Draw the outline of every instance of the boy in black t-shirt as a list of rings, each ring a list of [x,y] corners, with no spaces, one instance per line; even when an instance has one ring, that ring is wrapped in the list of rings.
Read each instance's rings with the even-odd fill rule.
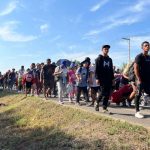
[[[135,117],[139,118],[143,118],[144,117],[141,113],[140,115],[139,108],[139,102],[142,92],[143,91],[148,94],[150,94],[150,68],[149,70],[150,66],[150,56],[148,54],[150,47],[150,46],[149,42],[145,41],[144,41],[141,46],[143,51],[143,52],[137,55],[135,59],[134,66],[134,72],[136,76],[137,82],[137,91],[135,99],[135,104],[136,110]]]

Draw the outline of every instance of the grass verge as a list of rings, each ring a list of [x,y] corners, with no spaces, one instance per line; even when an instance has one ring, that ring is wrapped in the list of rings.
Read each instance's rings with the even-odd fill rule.
[[[53,150],[57,149],[62,150],[78,149],[101,150],[129,150],[133,149],[137,150],[146,149],[146,150],[150,149],[150,134],[148,130],[142,127],[138,126],[132,125],[126,122],[125,123],[108,118],[104,116],[99,116],[91,113],[76,109],[62,106],[53,102],[47,101],[43,101],[42,99],[34,97],[30,97],[26,98],[22,95],[1,93],[0,102],[7,105],[0,107],[0,149],[19,150]]]

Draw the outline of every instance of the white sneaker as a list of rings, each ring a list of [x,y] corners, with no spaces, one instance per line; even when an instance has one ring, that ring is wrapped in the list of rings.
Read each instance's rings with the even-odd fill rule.
[[[103,109],[103,111],[102,112],[106,114],[111,114],[111,112],[107,109]]]
[[[65,103],[62,101],[58,101],[60,102],[58,103],[63,105]]]
[[[136,112],[135,115],[135,117],[141,119],[145,117],[140,113],[140,112]]]

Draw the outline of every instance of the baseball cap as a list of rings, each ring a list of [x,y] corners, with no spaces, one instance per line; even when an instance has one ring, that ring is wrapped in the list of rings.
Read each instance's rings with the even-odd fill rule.
[[[111,45],[104,45],[103,44],[102,49],[104,48],[108,48],[109,50],[110,46]]]

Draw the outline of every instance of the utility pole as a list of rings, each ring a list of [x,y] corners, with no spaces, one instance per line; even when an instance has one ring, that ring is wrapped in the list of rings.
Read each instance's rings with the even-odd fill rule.
[[[132,62],[131,61],[130,51],[131,51],[130,38],[121,38],[123,39],[127,41],[128,41],[128,63]]]

